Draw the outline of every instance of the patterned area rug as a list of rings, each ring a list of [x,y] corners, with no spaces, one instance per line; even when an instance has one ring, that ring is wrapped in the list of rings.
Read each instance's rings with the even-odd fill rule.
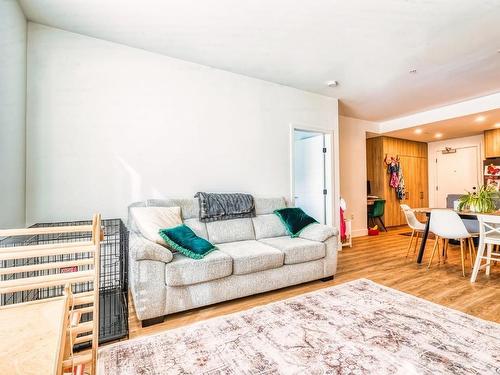
[[[500,326],[426,301],[380,285],[365,279],[358,280],[245,311],[212,319],[151,336],[128,341],[105,347],[99,351],[99,367],[101,375],[166,374],[338,374],[500,374]]]

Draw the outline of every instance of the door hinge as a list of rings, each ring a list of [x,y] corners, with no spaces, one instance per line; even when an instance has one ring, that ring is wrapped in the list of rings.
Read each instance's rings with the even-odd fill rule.
[[[438,191],[438,186],[436,186],[436,191]]]
[[[435,162],[436,163],[438,163],[438,159],[436,157]]]
[[[323,195],[327,195],[327,189],[323,189]]]
[[[327,151],[326,147],[323,148],[323,153],[326,153]]]

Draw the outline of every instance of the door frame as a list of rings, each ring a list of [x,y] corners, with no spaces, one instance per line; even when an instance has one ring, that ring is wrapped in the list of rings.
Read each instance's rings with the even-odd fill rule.
[[[332,226],[339,227],[340,217],[339,211],[340,207],[339,184],[338,178],[336,178],[338,169],[339,167],[337,158],[335,157],[336,151],[335,147],[338,147],[338,143],[336,139],[334,130],[330,130],[315,126],[294,123],[290,123],[289,140],[289,145],[290,163],[289,167],[290,175],[290,195],[289,200],[293,206],[295,203],[295,184],[294,165],[295,161],[294,142],[294,134],[296,130],[320,133],[328,135],[330,139],[326,146],[329,150],[330,160],[331,169],[329,181],[326,181],[326,189],[330,192],[331,202],[330,221]]]
[[[481,150],[479,145],[472,144],[464,146],[456,147],[452,148],[456,150],[465,149],[475,149],[475,153],[477,169],[477,186],[482,185],[482,176],[483,170],[482,172],[481,157]],[[434,196],[434,207],[439,207],[439,194],[436,188],[439,187],[439,176],[437,163],[438,155],[445,151],[445,148],[440,148],[435,151],[434,164],[434,184],[433,188],[435,193]]]

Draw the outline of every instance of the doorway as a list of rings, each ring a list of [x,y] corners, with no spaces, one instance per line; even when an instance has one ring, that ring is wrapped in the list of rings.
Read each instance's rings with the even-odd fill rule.
[[[292,138],[293,142],[292,159],[292,188],[294,205],[303,209],[306,213],[314,218],[320,223],[332,225],[332,217],[331,210],[332,206],[331,189],[331,134],[318,131],[306,130],[298,129],[294,128]]]
[[[453,149],[438,150],[436,154],[436,184],[435,207],[446,207],[446,197],[450,194],[464,194],[466,190],[471,192],[473,187],[479,186],[479,151],[477,146],[472,146]]]

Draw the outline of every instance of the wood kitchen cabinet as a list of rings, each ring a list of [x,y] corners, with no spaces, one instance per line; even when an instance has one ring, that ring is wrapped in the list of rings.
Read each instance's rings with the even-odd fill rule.
[[[500,157],[500,129],[492,129],[484,131],[484,138],[485,158],[493,158]]]
[[[428,163],[427,144],[422,142],[417,142],[383,136],[367,139],[367,178],[371,184],[372,194],[376,195],[386,200],[385,213],[383,219],[386,226],[396,226],[406,224],[406,220],[400,208],[400,204],[406,204],[413,208],[418,207],[428,207]],[[390,176],[387,172],[387,167],[384,161],[386,155],[395,157],[399,155],[400,159],[400,164],[405,182],[406,197],[402,200],[398,199],[395,189],[389,186]]]

